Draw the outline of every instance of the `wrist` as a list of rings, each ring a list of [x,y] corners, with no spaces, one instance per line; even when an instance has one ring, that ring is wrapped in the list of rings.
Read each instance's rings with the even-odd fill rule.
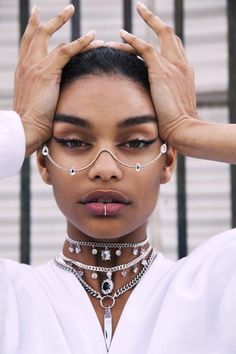
[[[193,142],[197,139],[200,133],[199,129],[203,129],[207,123],[207,122],[201,120],[200,118],[185,116],[186,117],[182,117],[180,122],[174,127],[169,135],[168,134],[167,140],[168,144],[172,146],[178,151],[183,154],[185,149],[186,148],[190,147]]]
[[[28,157],[33,153],[39,149],[46,140],[48,140],[51,134],[51,129],[47,129],[43,127],[38,127],[28,119],[24,119],[24,117],[20,120],[22,120],[22,122],[25,134],[26,149],[25,150],[25,157]]]

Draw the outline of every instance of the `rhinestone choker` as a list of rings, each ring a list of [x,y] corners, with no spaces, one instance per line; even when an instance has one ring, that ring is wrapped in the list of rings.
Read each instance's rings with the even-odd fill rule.
[[[69,245],[68,249],[70,253],[74,253],[78,254],[82,252],[82,247],[91,247],[91,254],[96,256],[99,254],[99,250],[97,249],[101,249],[100,250],[101,259],[105,261],[110,261],[111,259],[111,250],[109,249],[115,249],[115,255],[119,257],[122,253],[122,249],[126,249],[130,248],[131,249],[131,253],[136,256],[139,254],[141,254],[145,251],[144,246],[148,243],[148,239],[147,237],[144,241],[137,243],[125,243],[99,242],[83,241],[79,241],[73,240],[70,236],[66,234],[66,240],[68,241]]]

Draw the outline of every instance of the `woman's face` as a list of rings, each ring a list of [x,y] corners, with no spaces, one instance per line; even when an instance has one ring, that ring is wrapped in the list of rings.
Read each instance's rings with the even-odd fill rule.
[[[66,167],[74,166],[80,158],[90,161],[86,156],[94,156],[95,152],[105,149],[109,150],[125,159],[130,156],[134,161],[139,154],[147,155],[151,146],[145,143],[158,137],[158,129],[155,112],[150,96],[140,84],[118,75],[91,75],[73,82],[64,88],[60,95],[53,128],[53,136],[48,145],[50,154],[56,162]],[[156,162],[138,172],[132,168],[125,167],[114,159],[110,153],[103,151],[90,167],[72,176],[66,172],[56,167],[47,160],[43,161],[43,157],[38,157],[42,176],[46,182],[52,184],[54,193],[58,206],[67,219],[68,227],[68,233],[72,236],[88,236],[98,239],[117,239],[126,235],[128,239],[138,239],[146,233],[146,223],[156,204],[161,181],[167,180],[170,167],[166,166],[166,156],[164,155]],[[158,142],[158,148],[162,145]]]

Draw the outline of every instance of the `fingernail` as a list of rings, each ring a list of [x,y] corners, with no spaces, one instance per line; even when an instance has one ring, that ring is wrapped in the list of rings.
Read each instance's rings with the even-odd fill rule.
[[[142,2],[138,1],[137,4],[138,6],[144,9],[148,9],[147,8]]]
[[[130,33],[123,29],[120,29],[120,35],[123,36],[131,34]]]
[[[97,40],[93,42],[96,44],[101,45],[105,45],[105,41],[101,40]]]
[[[69,11],[73,10],[74,12],[74,7],[71,3],[70,5],[66,6],[63,11]]]
[[[35,13],[37,6],[35,5],[34,4],[31,11],[31,15],[33,15]]]
[[[115,46],[113,45],[117,42],[111,41],[110,42],[106,42],[105,45],[105,46],[110,47]]]
[[[92,30],[86,33],[88,34],[85,35],[90,36],[94,36],[96,32],[95,30]]]

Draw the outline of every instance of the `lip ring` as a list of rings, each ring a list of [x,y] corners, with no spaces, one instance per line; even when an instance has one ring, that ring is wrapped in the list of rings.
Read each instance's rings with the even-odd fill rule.
[[[129,199],[122,193],[118,191],[112,190],[95,190],[93,191],[88,193],[81,199],[80,203],[83,204],[94,202],[95,202],[99,199],[104,199],[113,200],[119,203],[125,204],[129,204],[131,203]]]

